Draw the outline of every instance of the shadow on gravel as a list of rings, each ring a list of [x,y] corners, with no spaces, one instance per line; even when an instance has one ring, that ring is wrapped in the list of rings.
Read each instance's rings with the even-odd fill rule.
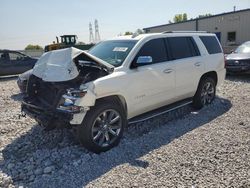
[[[15,94],[11,95],[11,99],[13,99],[15,101],[22,101],[22,99],[24,95],[23,93],[17,93],[19,94]]]
[[[12,177],[15,186],[22,185],[30,187],[82,187],[86,185],[107,173],[112,169],[126,163],[132,166],[142,168],[146,168],[150,165],[149,161],[142,160],[141,157],[163,146],[193,130],[215,119],[228,111],[232,107],[231,102],[226,99],[218,98],[210,106],[206,107],[199,111],[193,112],[191,107],[187,106],[167,114],[158,117],[143,123],[129,126],[127,131],[119,146],[107,152],[98,155],[90,153],[78,145],[70,131],[65,129],[59,129],[48,132],[43,131],[39,126],[34,125],[32,129],[12,142],[3,149],[3,162],[0,167],[3,172]]]

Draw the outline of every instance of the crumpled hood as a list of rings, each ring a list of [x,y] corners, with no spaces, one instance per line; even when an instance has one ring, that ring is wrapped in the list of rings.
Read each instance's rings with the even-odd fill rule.
[[[113,66],[98,58],[86,52],[73,47],[69,48],[67,48],[44,53],[39,60],[38,60],[33,69],[33,74],[38,77],[42,79],[43,81],[58,82],[71,80],[77,77],[79,74],[78,70],[73,60],[78,56],[82,54],[86,55],[87,56],[92,60],[102,66],[108,68],[106,69],[110,70],[114,68]]]
[[[250,59],[250,53],[232,53],[226,56],[226,60],[237,60],[246,59]]]

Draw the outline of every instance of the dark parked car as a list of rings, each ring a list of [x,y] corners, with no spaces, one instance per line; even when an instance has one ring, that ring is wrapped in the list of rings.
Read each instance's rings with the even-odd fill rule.
[[[16,51],[4,50],[0,50],[0,76],[3,76],[20,74],[28,70],[33,68],[37,60],[38,59],[32,58],[26,55]]]
[[[234,51],[230,54],[226,56],[226,65],[227,73],[250,73],[250,41],[247,41],[241,45]]]

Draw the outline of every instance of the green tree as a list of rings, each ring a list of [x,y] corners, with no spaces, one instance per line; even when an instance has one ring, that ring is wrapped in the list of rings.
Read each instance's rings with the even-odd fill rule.
[[[213,15],[209,13],[205,13],[207,14],[200,15],[197,17],[195,18],[202,18],[211,16]]]
[[[185,13],[181,14],[176,14],[173,19],[173,22],[176,23],[180,22],[187,21],[188,17],[187,19],[187,14]]]
[[[131,35],[136,34],[137,35],[145,33],[142,29],[137,29],[134,33],[129,31],[125,32],[124,35]]]
[[[38,45],[34,45],[30,44],[26,46],[25,49],[26,50],[43,50],[43,47],[42,47]]]
[[[182,14],[176,14],[173,19],[174,23],[177,23],[182,21]]]
[[[133,32],[127,31],[123,34],[126,35],[133,35]]]
[[[187,19],[187,14],[185,12],[183,15],[183,21],[187,21],[188,17]]]

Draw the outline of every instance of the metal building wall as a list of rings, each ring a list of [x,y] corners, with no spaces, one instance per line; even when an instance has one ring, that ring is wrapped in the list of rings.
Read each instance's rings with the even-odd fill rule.
[[[232,46],[236,46],[246,41],[250,41],[250,9],[245,9],[247,10],[243,10],[234,12],[211,16],[212,17],[198,19],[180,23],[169,24],[152,27],[147,28],[143,29],[148,33],[153,33],[158,32],[179,30],[182,31],[188,30],[192,31],[197,29],[201,31],[207,31],[211,32],[216,33],[220,32],[220,40],[223,47]],[[236,32],[236,41],[232,43],[227,40],[228,38],[228,32]]]
[[[195,21],[187,21],[189,22],[179,23],[171,24],[159,26],[153,27],[148,29],[147,32],[150,33],[154,33],[166,31],[173,31],[177,30],[184,31],[191,30],[189,31],[196,30],[196,25]]]
[[[198,26],[199,30],[203,30],[216,33],[216,32],[220,32],[221,34],[221,42],[222,46],[237,45],[238,45],[248,40],[250,40],[250,11],[244,11],[246,12],[241,12],[229,14],[203,19],[198,20]],[[236,32],[236,39],[235,43],[232,43],[227,40],[228,32]]]

